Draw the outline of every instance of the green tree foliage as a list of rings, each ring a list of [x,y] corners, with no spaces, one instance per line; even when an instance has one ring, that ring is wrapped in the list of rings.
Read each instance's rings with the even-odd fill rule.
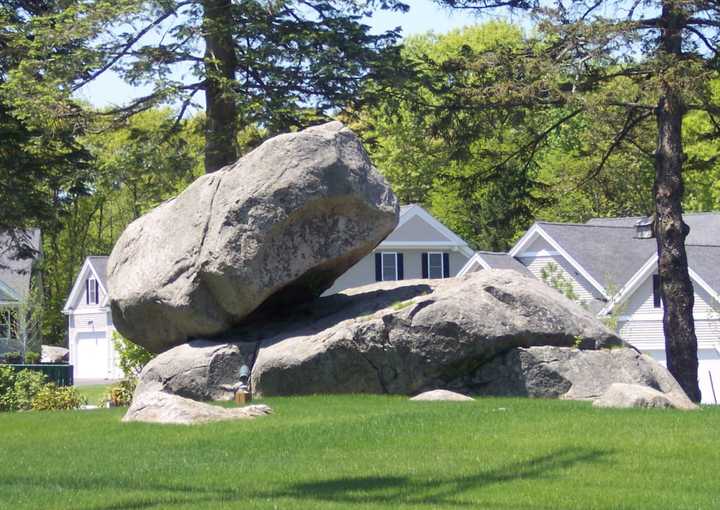
[[[113,337],[113,344],[119,356],[118,362],[126,380],[133,380],[137,378],[145,365],[153,359],[154,355],[142,347],[125,338],[115,331]]]
[[[450,132],[468,136],[467,126],[452,125],[456,113],[481,108],[514,108],[525,106],[544,112],[564,111],[558,121],[550,114],[546,126],[516,157],[527,162],[534,160],[539,146],[561,126],[581,115],[593,115],[596,128],[602,129],[602,113],[613,109],[620,123],[606,122],[612,127],[591,176],[600,174],[618,148],[631,143],[652,120],[656,123],[652,158],[655,174],[652,190],[655,234],[658,248],[658,271],[662,281],[664,324],[668,368],[693,400],[699,401],[700,395],[697,379],[697,344],[692,313],[694,298],[684,241],[689,229],[682,219],[683,177],[683,117],[690,111],[704,111],[713,116],[718,111],[711,103],[710,83],[718,69],[718,49],[720,42],[720,6],[716,2],[663,0],[639,2],[608,1],[444,0],[446,5],[483,12],[490,9],[509,8],[527,12],[536,21],[537,37],[523,48],[507,47],[469,54],[453,69],[446,69],[456,85],[442,105],[447,118],[443,124]],[[489,83],[464,83],[466,72],[495,70],[496,79]]]
[[[87,193],[74,196],[72,201],[61,211],[62,228],[48,232],[44,235],[44,283],[46,291],[44,330],[47,342],[62,343],[67,329],[66,320],[61,311],[79,270],[88,255],[109,255],[116,240],[130,222],[183,189],[202,172],[202,119],[193,119],[181,123],[177,129],[168,133],[167,125],[174,123],[174,112],[169,109],[158,110],[154,109],[136,115],[111,129],[105,125],[97,125],[93,133],[84,137],[83,142],[93,156],[93,173]]]
[[[59,98],[80,88],[108,70],[116,71],[131,84],[152,85],[153,92],[112,112],[126,116],[166,102],[179,103],[180,118],[193,103],[195,95],[203,91],[207,110],[205,161],[206,171],[213,171],[237,158],[237,130],[259,123],[271,134],[307,125],[354,100],[363,81],[370,72],[377,75],[383,71],[382,53],[399,35],[394,31],[374,36],[361,19],[375,8],[406,10],[406,6],[396,0],[363,1],[345,0],[284,0],[276,1],[184,0],[162,1],[130,0],[114,1],[94,0],[73,5],[30,22],[38,37],[17,42],[16,50],[27,54],[26,62],[12,90],[19,101],[42,91],[21,87],[29,75],[41,73],[64,85],[54,92]],[[46,59],[49,48],[71,46],[68,58]],[[38,114],[36,106],[26,101],[28,115]]]
[[[453,139],[453,134],[438,127],[443,121],[442,104],[448,91],[460,80],[467,84],[488,82],[494,79],[492,70],[468,70],[460,76],[449,77],[446,70],[469,51],[486,51],[499,46],[523,45],[523,36],[517,28],[507,23],[494,22],[453,31],[444,35],[429,34],[407,38],[402,51],[403,69],[413,69],[416,75],[405,82],[404,86],[390,91],[377,83],[370,86],[371,92],[377,94],[378,102],[360,112],[357,127],[367,142],[373,159],[404,203],[419,202],[426,204],[438,218],[478,248],[499,250],[506,249],[517,234],[529,226],[536,209],[545,203],[542,193],[544,187],[538,179],[539,166],[533,164],[517,164],[506,157],[526,141],[521,126],[538,124],[526,109],[519,108],[511,112],[483,110],[461,112],[454,121],[459,126],[478,127],[462,146]]]
[[[31,25],[35,19],[58,11],[57,1],[0,1],[0,229],[4,230],[28,227],[54,228],[58,213],[71,195],[84,192],[84,180],[87,174],[89,155],[78,142],[77,137],[84,127],[70,120],[73,105],[65,101],[59,101],[31,122],[23,107],[29,103],[40,104],[44,95],[21,98],[12,92],[20,86],[48,90],[53,87],[39,76],[32,76],[32,87],[27,83],[12,85],[12,77],[26,62],[26,54],[18,50],[18,46],[37,37]],[[67,49],[61,45],[52,51],[57,54]],[[45,52],[37,58],[50,59],[52,54]],[[22,239],[18,239],[19,245],[28,246]]]

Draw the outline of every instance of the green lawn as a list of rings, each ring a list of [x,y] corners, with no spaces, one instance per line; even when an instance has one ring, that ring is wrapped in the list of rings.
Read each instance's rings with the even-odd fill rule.
[[[503,509],[720,509],[720,408],[707,408],[700,412],[597,410],[586,403],[514,399],[485,399],[472,403],[414,403],[398,397],[346,396],[267,399],[275,414],[254,421],[221,423],[193,427],[119,423],[123,409],[65,412],[33,412],[0,415],[0,508],[19,509],[55,508],[104,510],[165,508],[310,509],[482,508]]]
[[[108,390],[111,385],[103,384],[98,385],[78,386],[77,389],[80,394],[85,397],[90,405],[97,405],[100,399],[104,397]]]

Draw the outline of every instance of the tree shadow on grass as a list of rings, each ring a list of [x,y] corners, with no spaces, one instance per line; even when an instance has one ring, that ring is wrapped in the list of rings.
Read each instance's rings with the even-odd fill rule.
[[[215,487],[204,485],[178,484],[105,477],[90,477],[76,478],[64,475],[45,480],[44,482],[60,489],[56,503],[62,505],[62,491],[97,491],[101,499],[104,489],[115,492],[106,496],[113,502],[80,504],[81,498],[74,497],[73,509],[82,510],[142,510],[160,506],[191,505],[219,506],[256,500],[290,500],[288,507],[324,503],[336,507],[346,507],[375,505],[379,508],[393,508],[401,505],[454,507],[462,508],[479,506],[477,490],[493,485],[506,484],[519,480],[548,479],[559,477],[561,471],[580,464],[606,463],[611,451],[594,449],[562,449],[524,461],[515,462],[489,469],[479,468],[476,474],[464,476],[438,476],[429,480],[422,477],[390,476],[342,477],[291,484],[282,489],[269,491],[244,491],[240,488]],[[37,486],[38,480],[27,476],[17,475],[0,479],[0,487]],[[126,496],[118,500],[117,492],[127,492]],[[535,509],[544,508],[539,503],[531,506]],[[512,504],[512,508],[524,508],[518,504]]]

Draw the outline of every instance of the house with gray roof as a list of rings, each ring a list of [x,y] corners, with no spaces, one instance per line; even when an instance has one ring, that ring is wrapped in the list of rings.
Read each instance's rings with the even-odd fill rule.
[[[446,278],[456,276],[473,255],[473,251],[463,239],[449,229],[418,204],[401,205],[398,226],[376,248],[337,279],[333,285],[324,295],[328,295],[350,288],[358,287],[379,281],[430,278]]]
[[[86,258],[63,308],[63,313],[68,316],[68,344],[70,364],[74,366],[74,380],[112,380],[121,378],[123,374],[118,365],[118,356],[113,343],[113,335],[115,331],[110,310],[107,287],[107,256],[91,256]]]
[[[0,311],[0,354],[10,351],[24,351],[16,336],[17,328],[13,327],[15,322],[14,313],[29,297],[32,279],[37,274],[37,263],[41,257],[41,233],[39,229],[7,231],[0,233]]]
[[[583,224],[536,222],[506,255],[478,252],[458,274],[510,264],[510,259],[520,264],[531,274],[545,280],[550,273],[568,284],[576,300],[603,318],[613,318],[619,333],[624,339],[662,363],[666,362],[662,319],[663,315],[660,284],[657,272],[657,248],[655,239],[645,237],[643,230],[650,224],[639,217],[621,218],[595,218]],[[695,291],[694,315],[698,346],[700,388],[705,403],[717,403],[720,398],[720,248],[720,213],[687,213],[683,218],[690,228],[686,243],[690,275]]]

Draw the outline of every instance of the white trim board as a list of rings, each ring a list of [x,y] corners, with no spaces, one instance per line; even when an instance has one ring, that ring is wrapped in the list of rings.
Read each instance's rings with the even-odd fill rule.
[[[543,229],[540,224],[535,223],[507,254],[515,258],[521,251],[538,237],[541,237],[562,257],[581,275],[606,299],[610,298],[603,286],[596,280],[556,241]]]

